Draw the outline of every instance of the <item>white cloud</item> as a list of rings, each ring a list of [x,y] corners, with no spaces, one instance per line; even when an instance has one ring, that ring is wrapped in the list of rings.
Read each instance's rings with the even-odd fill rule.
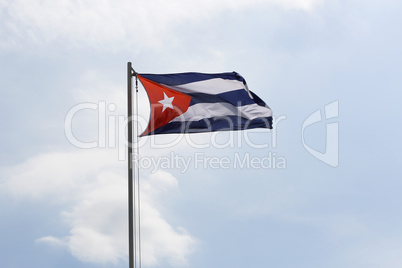
[[[34,198],[41,198],[56,197],[59,201],[70,196],[76,196],[75,191],[81,192],[79,185],[86,184],[91,182],[96,171],[102,167],[110,166],[114,161],[113,154],[104,152],[96,153],[93,151],[84,150],[78,153],[69,152],[67,153],[61,153],[57,152],[38,155],[17,166],[10,168],[5,171],[6,175],[9,179],[2,185],[9,192],[16,196]]]
[[[279,5],[283,5],[285,8],[290,9],[299,9],[307,11],[312,11],[316,6],[322,2],[321,0],[276,0],[272,2],[274,2]]]
[[[65,246],[67,245],[66,241],[64,241],[60,239],[56,238],[52,236],[47,236],[40,238],[35,241],[38,243],[44,243],[55,247],[58,246]]]
[[[184,228],[179,227],[175,230],[163,219],[160,212],[155,208],[161,204],[156,204],[158,197],[161,193],[173,188],[177,188],[177,180],[167,172],[160,172],[160,171],[150,176],[150,179],[142,183],[142,197],[141,212],[142,210],[141,220],[142,224],[141,229],[143,240],[142,244],[144,261],[144,265],[153,265],[158,264],[158,258],[154,257],[160,256],[167,259],[169,263],[176,267],[187,263],[186,256],[191,253],[196,242],[196,241]],[[150,243],[150,241],[159,241],[159,243]]]
[[[64,237],[58,238],[51,235],[37,239],[37,243],[43,243],[53,246],[63,246],[69,249],[74,256],[84,262],[108,264],[115,264],[126,259],[128,254],[127,195],[126,162],[115,161],[117,155],[110,150],[82,150],[77,152],[63,153],[50,153],[37,156],[20,165],[2,172],[9,178],[1,184],[2,189],[20,198],[35,198],[60,202],[73,209],[62,212],[63,219],[70,225],[70,233]],[[142,247],[143,265],[153,265],[165,260],[174,265],[185,264],[189,255],[193,250],[197,241],[180,226],[174,228],[165,219],[158,209],[162,207],[162,203],[166,197],[160,195],[178,188],[178,182],[173,176],[165,172],[158,172],[146,178],[141,178],[141,190]]]
[[[5,22],[0,33],[1,47],[11,48],[31,44],[41,45],[53,42],[57,42],[72,47],[90,46],[96,48],[110,47],[114,49],[136,45],[161,47],[161,37],[169,35],[169,28],[183,21],[201,21],[216,15],[225,10],[239,10],[246,7],[256,7],[268,4],[281,6],[287,9],[292,8],[311,11],[321,0],[228,0],[219,1],[209,0],[189,1],[181,0],[171,1],[155,0],[136,2],[126,0],[108,1],[100,1],[92,0],[88,1],[72,0],[55,1],[49,0],[32,0],[28,2],[23,0],[4,1],[1,5],[0,19]]]

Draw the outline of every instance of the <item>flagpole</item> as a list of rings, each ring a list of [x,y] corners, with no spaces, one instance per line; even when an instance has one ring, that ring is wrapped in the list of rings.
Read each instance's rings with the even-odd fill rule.
[[[132,78],[133,74],[132,63],[128,61],[127,66],[127,104],[128,126],[128,213],[129,221],[128,219],[129,231],[129,268],[134,268],[134,238],[133,240],[134,234],[134,229],[133,210],[134,206],[133,205],[133,178],[132,155],[132,128],[133,130],[132,121],[133,116],[132,101]]]

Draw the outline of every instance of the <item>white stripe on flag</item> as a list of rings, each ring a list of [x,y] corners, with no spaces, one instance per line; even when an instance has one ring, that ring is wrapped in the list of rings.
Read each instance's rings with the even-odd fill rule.
[[[243,83],[237,80],[229,80],[218,78],[213,79],[205,80],[191,83],[174,86],[171,86],[163,84],[165,86],[174,90],[184,93],[202,93],[209,94],[213,95],[241,89],[246,89]]]
[[[254,119],[260,117],[267,117],[272,116],[272,112],[270,108],[257,105],[258,104],[252,104],[239,107],[234,106],[229,103],[200,103],[190,106],[186,112],[170,121],[170,122],[193,121],[197,121],[206,118],[216,117],[233,116],[239,116],[248,119]]]

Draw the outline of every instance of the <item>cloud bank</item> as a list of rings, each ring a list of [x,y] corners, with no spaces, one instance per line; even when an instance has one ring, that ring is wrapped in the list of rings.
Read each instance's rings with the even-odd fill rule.
[[[224,11],[235,11],[249,7],[253,8],[268,5],[275,5],[287,9],[298,9],[310,12],[322,1],[318,0],[227,0],[220,1],[206,0],[189,1],[181,0],[172,1],[154,0],[142,2],[135,2],[126,0],[106,1],[96,1],[64,0],[60,1],[44,0],[33,0],[29,2],[22,0],[0,2],[0,19],[4,22],[0,34],[0,48],[14,49],[28,45],[42,46],[51,43],[58,43],[73,48],[89,46],[93,48],[102,48],[106,47],[114,49],[132,46],[136,44],[157,47],[162,46],[160,39],[169,34],[171,28],[184,21],[191,22],[199,22],[215,16]]]
[[[50,235],[36,239],[37,243],[58,247],[65,247],[78,259],[84,262],[107,264],[117,264],[122,261],[126,261],[128,256],[127,193],[127,180],[125,174],[125,163],[114,160],[115,154],[110,150],[82,150],[77,152],[63,153],[51,153],[39,155],[17,166],[1,171],[8,178],[0,185],[0,189],[20,199],[60,202],[63,206],[72,208],[61,212],[61,217],[69,226],[69,234],[63,237],[57,237]],[[181,226],[173,227],[164,218],[159,209],[166,198],[165,194],[178,190],[178,182],[173,176],[165,172],[159,171],[141,180],[142,259],[144,265],[155,265],[161,262],[168,262],[174,266],[185,265],[189,255],[196,245],[196,239]]]

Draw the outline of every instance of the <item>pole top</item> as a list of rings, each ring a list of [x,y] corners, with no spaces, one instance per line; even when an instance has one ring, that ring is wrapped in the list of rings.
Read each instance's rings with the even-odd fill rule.
[[[131,74],[131,76],[137,76],[138,73],[132,68],[132,63],[130,62],[127,63],[128,70],[130,70]]]

